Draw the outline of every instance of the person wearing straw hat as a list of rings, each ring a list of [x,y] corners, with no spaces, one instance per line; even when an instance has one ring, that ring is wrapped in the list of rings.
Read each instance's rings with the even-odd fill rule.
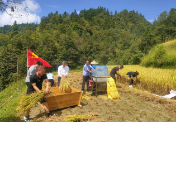
[[[95,60],[90,63],[92,65],[98,65],[98,64]]]
[[[91,66],[95,65],[99,65],[98,64],[95,60],[90,63]],[[91,69],[92,73],[90,73],[90,79],[92,79],[92,75],[94,70],[93,67]]]

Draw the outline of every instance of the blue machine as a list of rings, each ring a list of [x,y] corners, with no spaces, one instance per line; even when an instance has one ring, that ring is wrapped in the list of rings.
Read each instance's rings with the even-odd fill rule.
[[[103,65],[92,65],[93,69],[92,72],[92,76],[97,77],[105,76],[109,76],[108,73],[108,67]]]

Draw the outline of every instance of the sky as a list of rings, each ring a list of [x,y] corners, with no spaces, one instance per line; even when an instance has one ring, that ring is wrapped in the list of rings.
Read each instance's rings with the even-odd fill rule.
[[[176,8],[176,4],[175,0],[168,0],[166,1],[160,0],[109,0],[64,0],[60,1],[56,0],[25,0],[22,7],[28,7],[26,11],[20,6],[19,9],[21,8],[20,12],[17,12],[23,15],[21,16],[23,17],[14,18],[10,17],[6,12],[0,14],[0,26],[8,25],[6,24],[12,25],[15,20],[16,20],[18,24],[25,23],[29,22],[28,23],[32,22],[36,23],[40,23],[42,17],[47,15],[52,12],[54,13],[57,11],[62,14],[66,11],[69,13],[74,12],[75,8],[78,13],[82,10],[86,9],[87,10],[90,8],[96,8],[100,6],[107,8],[114,13],[115,11],[119,12],[125,9],[129,11],[133,10],[137,11],[143,15],[148,21],[153,22],[160,14],[161,13],[165,11],[169,12],[171,8]]]

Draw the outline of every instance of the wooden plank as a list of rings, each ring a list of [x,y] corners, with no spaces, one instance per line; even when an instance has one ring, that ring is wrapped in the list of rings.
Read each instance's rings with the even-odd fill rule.
[[[64,93],[60,92],[59,87],[54,87],[50,89],[54,92],[57,92],[61,94],[67,94],[69,93]],[[72,88],[70,89],[72,90],[71,93],[80,92],[82,91]]]
[[[48,103],[49,109],[52,110],[60,109],[69,107],[79,105],[77,104],[79,103],[74,100],[66,100],[68,101],[64,101],[56,102]]]
[[[63,103],[61,101],[61,104],[50,104],[49,108],[51,112],[53,110],[61,109],[69,107],[75,106],[79,105],[74,101],[67,101]]]
[[[78,107],[81,103],[82,95],[82,91],[81,94],[79,98],[78,105]]]

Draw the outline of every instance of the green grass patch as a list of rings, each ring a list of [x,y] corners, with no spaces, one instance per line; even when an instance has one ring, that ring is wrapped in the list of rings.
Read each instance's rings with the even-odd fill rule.
[[[163,68],[175,68],[176,64],[176,40],[172,40],[174,41],[169,41],[169,42],[157,45],[151,49],[149,53],[142,59],[141,65],[146,67]]]
[[[27,87],[23,78],[22,80],[13,83],[8,86],[7,88],[0,92],[0,106],[8,100],[8,98],[12,96],[12,97],[9,102],[6,103],[0,110],[0,122],[13,122],[20,121],[20,120],[17,116],[17,114],[16,109],[21,98],[22,95],[23,97],[26,93]]]

